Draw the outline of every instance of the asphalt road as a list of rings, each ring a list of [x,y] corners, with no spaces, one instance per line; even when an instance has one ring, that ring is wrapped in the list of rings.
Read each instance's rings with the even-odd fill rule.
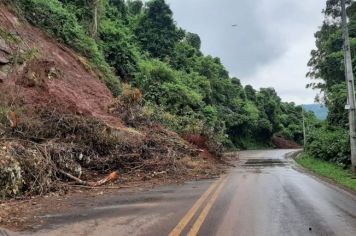
[[[292,160],[284,158],[285,154],[292,150],[270,150],[268,151],[248,151],[240,153],[239,165],[227,174],[219,179],[187,183],[183,185],[161,187],[156,189],[113,196],[103,202],[98,202],[89,208],[73,209],[67,214],[49,215],[43,216],[49,222],[31,235],[44,235],[48,236],[57,235],[136,235],[199,235],[203,236],[216,235],[222,236],[237,235],[255,236],[281,235],[285,236],[302,235],[319,235],[356,236],[356,197],[349,193],[308,174],[298,171]],[[17,235],[10,232],[6,232],[10,235]]]

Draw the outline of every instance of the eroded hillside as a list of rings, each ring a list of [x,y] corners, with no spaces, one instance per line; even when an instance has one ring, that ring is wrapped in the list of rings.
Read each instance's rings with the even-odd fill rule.
[[[157,179],[187,179],[219,173],[211,158],[203,158],[199,150],[179,137],[176,133],[168,131],[151,121],[148,113],[141,107],[142,95],[140,91],[125,85],[121,96],[114,98],[110,91],[100,79],[102,75],[98,69],[85,58],[79,56],[66,46],[61,45],[41,30],[30,25],[18,17],[5,6],[0,4],[0,148],[0,198],[6,198],[16,196],[43,194],[53,191],[65,189],[77,178],[87,183],[94,182],[115,171],[119,173],[119,183]]]

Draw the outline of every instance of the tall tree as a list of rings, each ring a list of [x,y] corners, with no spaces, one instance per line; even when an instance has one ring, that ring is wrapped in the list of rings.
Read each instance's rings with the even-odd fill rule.
[[[190,43],[190,45],[198,50],[200,50],[201,46],[201,40],[198,34],[188,32],[186,35],[186,40],[189,45]]]
[[[146,7],[141,17],[140,18],[134,31],[143,49],[148,51],[151,56],[163,59],[171,54],[174,48],[175,44],[181,40],[184,36],[184,32],[183,32],[177,28],[173,19],[173,14],[171,10],[164,0],[153,0],[148,2]]]
[[[344,111],[344,106],[346,103],[346,96],[341,90],[341,88],[346,88],[345,81],[343,46],[343,35],[341,25],[341,5],[339,0],[327,0],[325,10],[323,11],[325,15],[325,19],[319,31],[315,33],[316,43],[317,49],[311,51],[311,58],[308,63],[310,70],[307,75],[314,81],[306,86],[321,91],[321,99],[319,95],[318,100],[324,102],[326,106],[328,106],[330,113],[328,120],[333,125],[343,124],[346,120],[347,115]],[[356,54],[356,46],[355,42],[356,38],[356,6],[355,2],[349,0],[347,12],[350,20],[349,23],[350,30],[351,48],[352,53]],[[352,64],[356,63],[355,56]]]
[[[93,13],[92,28],[92,32],[91,30],[92,37],[96,37],[98,30],[98,10],[100,3],[101,0],[92,0]]]
[[[127,3],[129,11],[132,15],[138,15],[141,11],[143,7],[143,2],[140,0],[129,0]]]

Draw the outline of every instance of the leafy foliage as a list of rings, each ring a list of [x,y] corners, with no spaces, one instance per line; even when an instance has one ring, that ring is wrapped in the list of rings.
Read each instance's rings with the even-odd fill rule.
[[[293,104],[283,103],[273,88],[266,88],[256,91],[250,84],[244,87],[238,78],[231,77],[219,58],[205,55],[201,52],[201,40],[198,34],[183,31],[177,26],[173,19],[173,13],[164,0],[152,0],[145,3],[139,0],[101,0],[99,5],[93,5],[93,1],[71,0],[16,0],[30,22],[46,30],[61,42],[68,45],[91,59],[94,65],[98,66],[104,75],[104,79],[113,92],[118,95],[119,78],[141,90],[144,97],[144,110],[152,119],[181,134],[194,134],[206,137],[215,150],[219,150],[222,143],[229,148],[246,148],[270,145],[271,137],[275,134],[301,142],[301,108]],[[92,30],[94,22],[98,22],[98,32],[93,37]],[[330,59],[339,62],[339,54]],[[94,21],[94,6],[98,15]]]
[[[344,129],[332,127],[328,127],[324,125],[324,126],[312,130],[307,140],[308,144],[307,148],[307,152],[311,154],[313,157],[327,161],[331,161],[343,166],[346,166],[350,164],[350,160],[349,155],[350,157],[349,141],[348,132]]]
[[[198,34],[192,33],[190,33],[188,32],[185,37],[186,42],[194,48],[198,50],[200,50],[201,46],[201,40]]]
[[[347,166],[350,164],[350,149],[348,133],[348,112],[344,108],[347,101],[347,93],[345,79],[343,48],[343,38],[341,22],[341,10],[340,1],[332,0],[326,0],[326,7],[324,11],[325,19],[319,31],[315,33],[317,49],[311,52],[311,58],[308,64],[310,67],[310,71],[307,75],[313,80],[318,82],[311,83],[307,86],[316,89],[320,89],[322,96],[319,100],[325,103],[329,110],[329,114],[326,123],[321,127],[314,128],[309,135],[307,150],[312,157],[334,162],[340,165]],[[347,1],[348,6],[347,11],[349,18],[349,28],[352,54],[356,53],[356,3],[353,1]],[[354,56],[352,64],[356,63]]]
[[[116,79],[98,46],[95,41],[95,40],[88,36],[82,25],[80,25],[75,14],[71,13],[59,0],[19,0],[26,18],[33,24],[40,26],[46,30],[61,42],[70,46],[87,57],[91,59],[92,63],[96,65],[101,70],[104,75],[103,79],[116,96],[119,94],[120,88],[119,80]]]
[[[138,52],[136,47],[130,43],[131,39],[130,32],[127,28],[122,26],[122,23],[108,19],[106,19],[101,22],[99,32],[99,38],[98,43],[102,49],[104,54],[105,58],[110,65],[115,68],[118,75],[122,78],[126,80],[134,73],[137,71]]]
[[[170,55],[174,48],[175,43],[177,42],[184,36],[182,32],[176,27],[172,18],[173,14],[171,10],[164,0],[152,0],[147,3],[147,7],[144,9],[143,14],[141,14],[134,31],[143,49],[148,51],[151,56],[160,58],[162,59],[167,56]]]

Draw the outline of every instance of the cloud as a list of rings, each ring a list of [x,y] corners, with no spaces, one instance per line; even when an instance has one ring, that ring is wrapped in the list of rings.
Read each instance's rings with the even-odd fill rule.
[[[203,41],[202,48],[204,52],[212,55],[221,57],[232,74],[243,76],[248,75],[254,72],[255,66],[261,65],[277,57],[283,53],[284,49],[282,42],[277,44],[275,35],[269,35],[269,31],[264,24],[266,23],[258,10],[254,1],[219,0],[220,1],[208,0],[168,0],[174,12],[175,18],[180,26],[190,31],[198,33],[201,37]],[[237,24],[237,27],[232,27],[233,24]]]
[[[258,88],[263,87],[274,87],[280,96],[286,101],[293,101],[299,104],[312,103],[315,96],[315,91],[309,89],[305,89],[305,85],[310,82],[308,78],[305,77],[306,71],[306,63],[309,59],[309,49],[314,45],[308,41],[310,40],[301,39],[288,47],[284,54],[277,59],[256,69],[256,73],[248,77],[247,76],[245,81]]]
[[[323,21],[321,11],[325,3],[321,1],[299,0],[261,0],[257,1],[239,0],[167,0],[173,10],[175,19],[179,26],[189,31],[197,33],[202,37],[202,52],[220,57],[232,76],[239,77],[244,84],[252,84],[255,88],[266,87],[275,87],[280,96],[285,100],[300,103],[312,103],[316,92],[304,89],[309,80],[304,77],[308,69],[306,65],[309,59],[309,54],[314,45],[314,34]],[[237,23],[237,27],[231,26]]]

